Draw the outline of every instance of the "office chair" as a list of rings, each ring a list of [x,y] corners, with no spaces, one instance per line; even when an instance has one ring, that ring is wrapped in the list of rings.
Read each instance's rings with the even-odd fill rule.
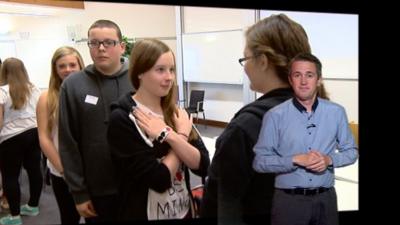
[[[195,113],[196,113],[196,124],[198,121],[198,113],[203,113],[203,118],[205,121],[205,113],[203,107],[205,90],[192,90],[190,94],[189,106],[186,109],[190,114]]]

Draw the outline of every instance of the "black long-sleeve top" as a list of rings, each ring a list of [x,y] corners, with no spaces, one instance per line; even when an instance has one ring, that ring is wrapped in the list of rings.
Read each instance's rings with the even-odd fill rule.
[[[218,224],[264,224],[269,221],[273,191],[274,191],[274,174],[263,173],[259,173],[253,170],[252,165],[254,157],[253,148],[258,138],[262,122],[263,115],[270,109],[279,104],[292,97],[292,92],[290,88],[279,88],[271,91],[265,94],[255,101],[245,106],[237,112],[224,131],[219,137],[216,142],[216,150],[210,166],[209,172],[201,207],[201,217],[214,219],[218,219]]]
[[[119,186],[119,201],[118,220],[127,221],[147,221],[147,209],[148,189],[150,188],[160,193],[165,191],[171,187],[171,175],[168,168],[158,160],[167,154],[170,148],[169,144],[165,142],[160,144],[154,140],[153,147],[148,146],[140,135],[135,125],[129,118],[129,114],[132,108],[136,104],[132,97],[133,93],[131,92],[120,98],[118,102],[112,104],[109,124],[107,136],[111,147],[112,158],[117,170]],[[201,138],[189,142],[199,150],[201,156],[199,169],[191,171],[195,174],[205,178],[210,161],[208,152]],[[186,188],[190,191],[190,184],[189,169],[185,167]]]

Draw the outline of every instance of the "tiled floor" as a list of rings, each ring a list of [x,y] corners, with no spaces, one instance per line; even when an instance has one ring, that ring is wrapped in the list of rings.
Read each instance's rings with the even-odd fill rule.
[[[44,184],[39,204],[39,208],[40,212],[38,216],[31,217],[29,216],[22,216],[23,224],[29,225],[30,224],[34,225],[43,224],[60,224],[59,214],[58,213],[58,209],[53,192],[52,187]],[[25,170],[23,170],[20,178],[21,190],[21,205],[27,203],[29,198],[29,187],[28,178]],[[1,217],[8,214],[10,210],[1,209],[0,216]]]
[[[211,126],[207,126],[200,124],[196,125],[196,126],[202,136],[204,136],[208,137],[213,138],[220,135],[223,131],[223,128],[215,127]]]
[[[58,211],[58,207],[53,193],[52,187],[44,184],[41,196],[39,206],[40,212],[38,216],[32,217],[26,216],[22,216],[23,224],[26,225],[35,225],[44,224],[42,225],[51,224],[60,224],[60,220]],[[20,178],[21,188],[21,205],[27,203],[29,196],[29,191],[28,178],[25,170],[23,170]],[[220,135],[223,129],[214,127],[201,125],[197,125],[198,130],[202,136],[213,138]],[[191,183],[192,187],[193,187],[201,183],[200,178],[193,175],[191,178]],[[0,214],[0,218],[9,213],[8,210],[1,209]]]

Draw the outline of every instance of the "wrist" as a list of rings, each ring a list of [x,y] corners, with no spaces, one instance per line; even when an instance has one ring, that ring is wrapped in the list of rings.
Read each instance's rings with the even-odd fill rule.
[[[297,156],[297,155],[296,155],[292,157],[292,163],[295,167],[296,166],[298,165]]]
[[[328,167],[333,167],[333,161],[331,157],[329,156],[325,156],[327,157],[327,161]]]
[[[167,126],[160,132],[160,133],[156,139],[159,143],[163,143],[169,134],[171,130],[171,128]]]
[[[189,139],[189,135],[186,134],[182,132],[177,132],[177,134],[181,135],[183,137],[187,140]]]

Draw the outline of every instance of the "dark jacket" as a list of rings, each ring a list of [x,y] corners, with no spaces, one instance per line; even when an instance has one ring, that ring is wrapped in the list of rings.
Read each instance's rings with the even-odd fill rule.
[[[118,220],[127,221],[147,221],[147,207],[148,189],[150,188],[160,193],[165,191],[171,187],[171,176],[169,170],[163,163],[159,162],[159,159],[167,154],[170,147],[166,141],[160,144],[156,141],[153,142],[154,146],[153,148],[147,145],[140,135],[135,125],[129,118],[129,114],[136,103],[131,96],[134,93],[129,93],[124,96],[116,103],[112,105],[109,127],[107,135],[111,148],[112,157],[117,170],[119,185],[119,201]],[[201,152],[200,165],[198,170],[191,170],[195,174],[205,178],[207,171],[210,161],[208,151],[200,138],[190,142]],[[190,184],[189,169],[185,167],[185,171],[186,185],[190,194]]]
[[[292,91],[289,89],[277,89],[269,92],[258,99],[239,110],[223,132],[216,141],[216,151],[211,163],[207,180],[201,208],[201,216],[209,218],[218,218],[219,224],[252,224],[258,222],[263,224],[269,221],[272,197],[274,188],[274,174],[258,173],[252,169],[252,163],[254,156],[253,148],[257,141],[261,127],[264,114],[273,107],[292,97]]]
[[[126,62],[117,73],[111,76],[106,76],[97,71],[93,65],[89,65],[82,71],[72,74],[66,78],[62,85],[60,90],[59,115],[59,151],[64,169],[64,174],[68,185],[76,203],[82,203],[92,198],[89,196],[102,196],[116,194],[117,192],[114,169],[112,162],[106,135],[110,110],[110,104],[124,94],[134,89],[128,79],[128,66]]]

